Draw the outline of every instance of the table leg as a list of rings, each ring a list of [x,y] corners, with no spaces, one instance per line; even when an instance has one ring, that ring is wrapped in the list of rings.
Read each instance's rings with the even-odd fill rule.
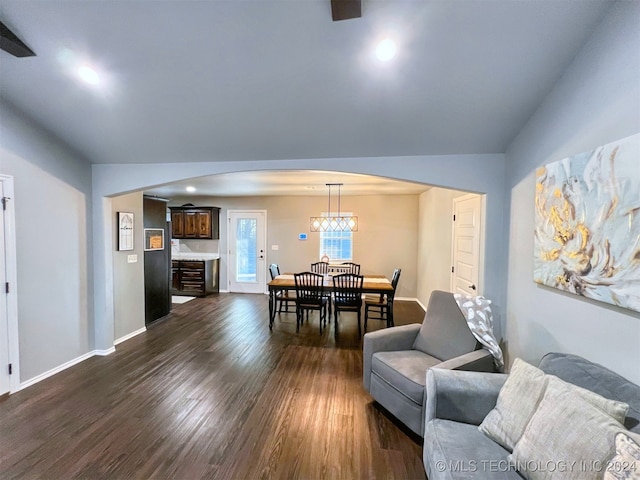
[[[393,300],[388,301],[387,310],[387,327],[393,327],[394,325],[393,312]]]
[[[269,327],[270,331],[272,329],[275,318],[276,310],[276,297],[274,289],[269,289]]]

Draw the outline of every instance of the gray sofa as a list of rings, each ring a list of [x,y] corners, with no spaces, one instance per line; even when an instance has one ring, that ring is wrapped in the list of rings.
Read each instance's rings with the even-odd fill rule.
[[[495,406],[498,395],[508,375],[473,372],[450,371],[431,369],[427,375],[423,462],[429,480],[492,479],[522,479],[517,471],[501,468],[510,452],[493,441],[478,429],[484,418]],[[602,366],[575,355],[556,353],[549,353],[543,357],[538,367],[545,373],[554,375],[565,381],[587,389],[607,398],[628,403],[629,409],[624,426],[632,432],[640,433],[640,387]]]
[[[363,343],[363,385],[375,400],[415,433],[422,436],[424,425],[425,382],[427,369],[432,368],[482,371],[490,372],[494,370],[493,357],[487,350],[483,349],[472,333],[452,293],[441,291],[432,291],[422,324],[414,324],[388,328],[364,334]]]

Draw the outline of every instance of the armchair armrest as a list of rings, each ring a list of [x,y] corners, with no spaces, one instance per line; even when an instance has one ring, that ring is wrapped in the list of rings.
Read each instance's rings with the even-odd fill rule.
[[[488,350],[483,349],[479,349],[442,362],[434,366],[434,368],[453,370],[460,370],[484,372],[494,372],[494,358]]]
[[[410,350],[421,327],[421,324],[411,324],[402,326],[388,328],[372,332],[366,333],[363,338],[363,384],[368,392],[370,389],[372,354],[381,351],[387,351]]]
[[[434,418],[446,419],[475,425],[479,425],[487,414],[495,407],[498,395],[508,375],[499,373],[477,372],[433,368],[427,371],[426,384],[426,396],[425,425]]]

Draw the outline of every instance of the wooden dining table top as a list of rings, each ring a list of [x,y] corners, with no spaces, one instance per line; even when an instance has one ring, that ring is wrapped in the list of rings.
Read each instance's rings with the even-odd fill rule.
[[[363,291],[368,292],[383,293],[387,291],[393,291],[393,288],[389,279],[384,275],[374,275],[363,275]],[[268,286],[270,290],[276,289],[278,290],[287,288],[290,289],[295,289],[294,273],[286,273],[277,276],[277,277],[269,282]],[[332,276],[331,274],[324,276],[323,286],[326,288],[333,288]]]

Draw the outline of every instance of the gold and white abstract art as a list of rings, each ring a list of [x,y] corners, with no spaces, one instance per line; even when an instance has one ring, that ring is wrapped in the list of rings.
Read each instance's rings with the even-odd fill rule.
[[[538,169],[536,177],[534,278],[535,282],[586,297],[640,312],[640,133],[619,141],[602,146],[591,152],[582,153],[547,165]]]

